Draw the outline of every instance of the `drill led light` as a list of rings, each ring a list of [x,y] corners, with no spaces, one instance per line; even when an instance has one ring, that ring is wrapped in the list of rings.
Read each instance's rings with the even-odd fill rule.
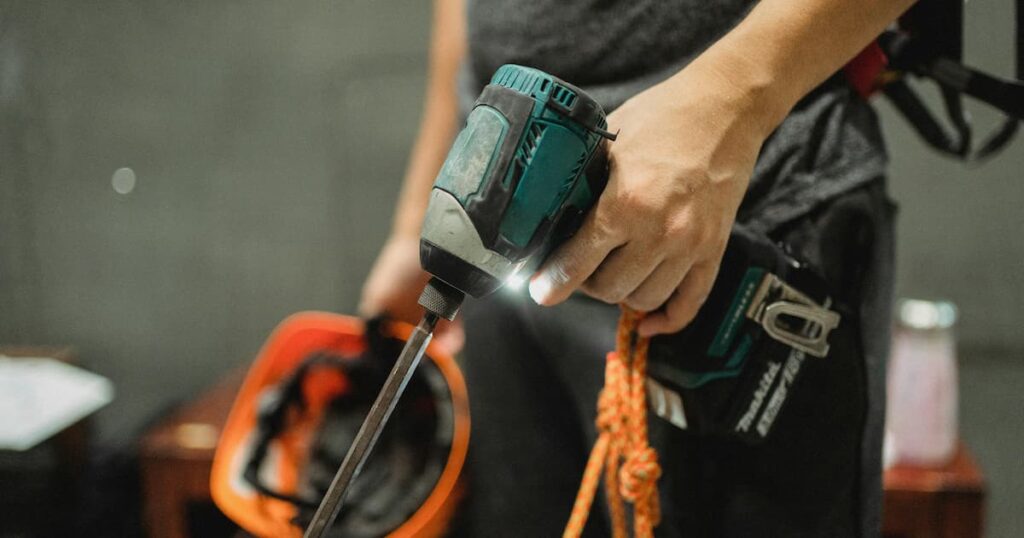
[[[517,272],[508,277],[505,284],[509,289],[514,291],[518,291],[523,289],[527,281],[527,276]]]

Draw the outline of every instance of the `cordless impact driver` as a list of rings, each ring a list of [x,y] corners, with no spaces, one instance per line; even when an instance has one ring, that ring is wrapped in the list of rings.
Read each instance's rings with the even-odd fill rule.
[[[421,266],[432,275],[419,300],[426,313],[410,336],[305,533],[306,538],[319,538],[330,528],[340,510],[348,488],[360,471],[424,352],[439,318],[454,319],[466,293],[478,299],[495,291],[511,279],[526,278],[536,270],[550,251],[577,231],[585,215],[598,198],[607,180],[607,168],[601,141],[616,138],[606,130],[606,116],[600,105],[578,88],[540,70],[514,65],[501,66],[481,93],[445,161],[431,190],[421,234],[420,251]]]

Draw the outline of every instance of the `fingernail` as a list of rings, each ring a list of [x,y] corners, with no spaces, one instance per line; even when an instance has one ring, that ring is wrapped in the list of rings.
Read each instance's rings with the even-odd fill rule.
[[[538,304],[543,304],[550,299],[552,294],[557,288],[566,284],[569,280],[569,275],[563,268],[563,264],[556,262],[550,262],[548,266],[537,275],[530,283],[529,290],[531,298]]]
[[[529,282],[529,294],[536,304],[543,304],[544,300],[548,297],[553,287],[552,279],[549,272],[545,271]]]

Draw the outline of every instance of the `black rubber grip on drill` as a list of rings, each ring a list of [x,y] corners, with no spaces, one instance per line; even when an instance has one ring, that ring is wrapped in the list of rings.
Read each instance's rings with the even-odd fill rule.
[[[463,292],[434,277],[426,285],[418,301],[418,303],[430,312],[438,316],[449,320],[453,320],[457,313],[465,296]]]

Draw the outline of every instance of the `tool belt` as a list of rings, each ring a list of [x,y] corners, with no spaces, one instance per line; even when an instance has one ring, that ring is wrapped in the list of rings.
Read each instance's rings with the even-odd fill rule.
[[[824,279],[813,269],[767,238],[737,225],[731,234],[715,284],[694,322],[678,333],[651,338],[649,351],[647,392],[652,412],[680,428],[701,435],[730,436],[752,443],[761,442],[768,437],[791,392],[798,389],[804,361],[829,360],[829,334],[841,323],[841,317],[828,294]]]

